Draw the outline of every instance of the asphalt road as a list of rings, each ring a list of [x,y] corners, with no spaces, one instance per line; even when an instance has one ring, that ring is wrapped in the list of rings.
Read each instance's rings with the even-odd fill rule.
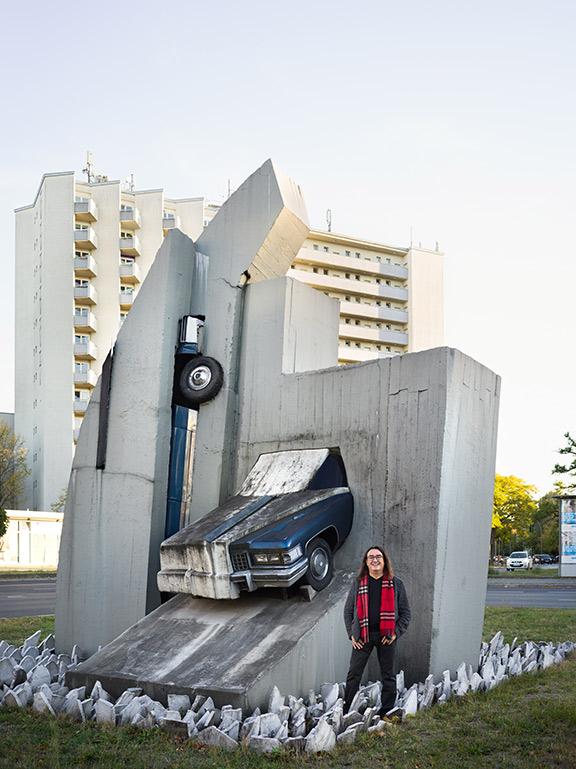
[[[555,608],[576,608],[576,580],[571,579],[569,583],[556,579],[524,579],[512,577],[508,579],[491,579],[488,583],[486,604],[492,606],[534,607]],[[0,617],[12,617],[54,614],[56,599],[56,578],[11,578],[0,580]]]
[[[38,616],[54,614],[56,601],[56,578],[5,578],[0,580],[0,617]]]

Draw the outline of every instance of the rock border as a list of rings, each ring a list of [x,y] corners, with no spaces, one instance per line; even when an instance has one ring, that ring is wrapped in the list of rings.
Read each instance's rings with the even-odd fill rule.
[[[129,725],[145,729],[158,728],[184,739],[191,739],[202,745],[235,751],[242,744],[255,751],[265,753],[284,748],[310,753],[331,751],[339,744],[352,744],[360,732],[383,732],[393,720],[400,721],[436,704],[442,705],[452,697],[461,697],[470,692],[488,691],[511,677],[547,668],[564,660],[568,654],[576,650],[576,643],[569,641],[557,645],[547,642],[531,642],[505,644],[500,630],[489,643],[482,643],[477,670],[462,662],[453,677],[448,669],[436,684],[433,675],[406,688],[403,670],[397,676],[397,694],[395,706],[381,719],[381,683],[377,682],[362,686],[353,701],[348,713],[344,715],[344,683],[324,683],[317,694],[312,688],[306,697],[284,696],[275,685],[269,697],[267,712],[262,713],[258,707],[249,715],[229,705],[217,708],[211,698],[199,694],[191,701],[188,695],[168,694],[166,706],[144,694],[140,688],[128,688],[115,700],[97,680],[89,693],[84,686],[69,690],[64,683],[66,673],[78,667],[82,655],[76,645],[70,654],[55,654],[55,639],[51,633],[41,642],[41,631],[36,631],[19,647],[0,640],[0,707],[32,708],[36,712],[57,716],[63,715],[81,723],[89,721],[116,726]]]

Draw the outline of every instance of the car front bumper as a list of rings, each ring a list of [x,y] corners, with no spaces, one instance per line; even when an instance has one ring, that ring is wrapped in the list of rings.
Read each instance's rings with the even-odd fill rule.
[[[249,591],[254,590],[260,587],[289,587],[296,583],[306,573],[308,566],[308,559],[304,556],[291,564],[287,564],[283,566],[257,567],[253,567],[249,569],[233,572],[230,577],[233,582],[240,583],[244,583]]]

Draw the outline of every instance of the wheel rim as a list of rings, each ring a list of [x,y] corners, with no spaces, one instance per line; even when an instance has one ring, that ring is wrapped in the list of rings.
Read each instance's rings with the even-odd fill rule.
[[[328,573],[329,567],[329,560],[324,548],[317,547],[312,552],[309,559],[310,571],[314,578],[318,580],[323,580]]]
[[[208,386],[212,378],[212,371],[206,366],[202,365],[193,369],[188,376],[188,383],[191,389],[196,391],[204,389]]]

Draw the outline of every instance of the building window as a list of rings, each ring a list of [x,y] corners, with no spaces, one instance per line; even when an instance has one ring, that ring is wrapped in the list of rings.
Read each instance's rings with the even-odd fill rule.
[[[323,269],[323,273],[324,275],[328,275],[329,273],[330,272],[326,269]]]
[[[312,269],[313,273],[318,273],[318,269],[317,267],[313,267]]]
[[[359,281],[360,279],[360,275],[356,274],[358,275],[355,275],[355,279]]]
[[[74,283],[75,287],[86,287],[90,284],[89,283],[88,279],[75,279]]]
[[[313,249],[316,250],[320,249],[319,248],[318,244],[314,243],[313,245]]]
[[[361,257],[361,253],[359,252],[355,252],[355,256],[356,258],[360,258]]]
[[[350,257],[351,255],[351,251],[347,250],[346,249],[345,254],[346,256]]]

